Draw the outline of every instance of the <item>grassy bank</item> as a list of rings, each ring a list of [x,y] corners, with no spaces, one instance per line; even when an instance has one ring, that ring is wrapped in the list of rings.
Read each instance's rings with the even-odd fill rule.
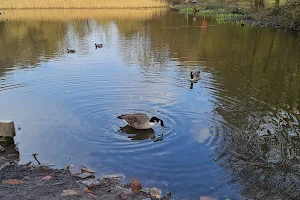
[[[72,9],[87,8],[147,8],[164,7],[168,6],[167,2],[162,0],[0,0],[0,9],[44,9],[48,8],[65,9],[69,9],[74,8]]]
[[[265,0],[264,3],[265,3],[264,7],[258,8],[250,4],[250,1],[245,0],[243,1],[237,1],[240,3],[237,4],[232,1],[225,1],[228,3],[221,3],[209,2],[205,5],[200,3],[194,4],[181,4],[170,6],[171,9],[187,14],[195,14],[215,16],[218,22],[228,22],[232,21],[237,22],[243,24],[253,24],[265,27],[281,27],[287,29],[293,30],[300,31],[300,0],[281,0],[277,6],[273,3],[276,1]]]

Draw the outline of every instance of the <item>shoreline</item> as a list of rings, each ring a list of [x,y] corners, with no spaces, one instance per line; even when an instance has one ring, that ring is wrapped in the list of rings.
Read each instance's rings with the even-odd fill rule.
[[[18,164],[18,161],[6,158],[0,156],[0,195],[5,199],[13,199],[17,200],[30,199],[84,199],[123,200],[139,200],[143,199],[148,200],[171,200],[171,192],[167,193],[165,196],[161,196],[159,189],[155,188],[150,189],[146,188],[144,189],[139,181],[135,179],[125,183],[120,180],[126,177],[122,174],[114,174],[96,178],[94,172],[82,166],[70,166],[71,160],[65,169],[55,169],[51,167],[43,165],[32,165],[31,162],[23,165]]]
[[[224,21],[233,22],[238,22],[241,26],[248,25],[256,25],[261,27],[276,28],[284,28],[286,32],[288,30],[300,33],[300,25],[297,21],[291,24],[289,22],[287,19],[289,17],[286,11],[290,5],[286,5],[276,10],[275,8],[266,8],[262,10],[254,12],[251,8],[245,5],[239,5],[237,10],[236,5],[230,4],[207,3],[206,8],[203,8],[203,3],[198,3],[193,5],[191,4],[181,4],[174,6],[170,6],[169,9],[173,11],[188,14],[210,15],[216,18],[218,15],[222,15]],[[237,16],[230,16],[235,15]]]
[[[20,164],[20,153],[15,143],[14,138],[16,133],[13,121],[0,121],[0,198],[17,200],[32,199],[52,200],[61,199],[81,199],[124,200],[171,200],[171,194],[169,191],[164,197],[158,188],[143,188],[141,182],[135,178],[125,182],[125,174],[113,174],[102,176],[98,175],[92,170],[82,165],[72,165],[72,159],[70,159],[66,167],[61,169],[41,164],[38,158],[38,154],[32,154],[34,159],[25,164]],[[22,129],[19,126],[18,130]]]

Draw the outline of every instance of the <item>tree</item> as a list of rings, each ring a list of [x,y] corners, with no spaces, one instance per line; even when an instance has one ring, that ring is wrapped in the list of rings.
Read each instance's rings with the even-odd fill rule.
[[[280,0],[275,0],[275,7],[278,8],[280,4]]]
[[[258,10],[264,8],[265,4],[264,5],[264,0],[255,0],[255,9]]]

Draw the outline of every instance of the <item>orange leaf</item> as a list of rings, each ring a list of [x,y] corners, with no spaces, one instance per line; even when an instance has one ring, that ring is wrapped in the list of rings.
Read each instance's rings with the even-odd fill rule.
[[[142,188],[142,186],[140,182],[141,181],[135,180],[134,180],[132,184],[132,191],[135,193],[139,192]]]
[[[9,180],[4,181],[4,183],[12,185],[24,184],[25,182],[22,180],[13,179],[9,179]]]
[[[86,187],[84,189],[85,192],[90,193],[91,193],[91,190]]]

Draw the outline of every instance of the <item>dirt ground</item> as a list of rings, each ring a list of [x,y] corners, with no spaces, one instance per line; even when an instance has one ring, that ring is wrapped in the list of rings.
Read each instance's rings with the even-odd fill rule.
[[[100,180],[92,179],[99,182],[95,185],[86,185],[81,181],[84,179],[72,175],[69,170],[61,169],[53,169],[43,166],[27,166],[19,165],[13,162],[7,162],[0,167],[0,199],[11,200],[20,200],[39,199],[43,200],[74,199],[85,199],[122,200],[128,199],[129,200],[137,200],[146,199],[144,200],[157,199],[154,197],[151,198],[150,192],[138,191],[140,192],[132,192],[132,183],[123,184],[116,178],[98,179]],[[170,199],[165,197],[164,197],[160,199]]]

